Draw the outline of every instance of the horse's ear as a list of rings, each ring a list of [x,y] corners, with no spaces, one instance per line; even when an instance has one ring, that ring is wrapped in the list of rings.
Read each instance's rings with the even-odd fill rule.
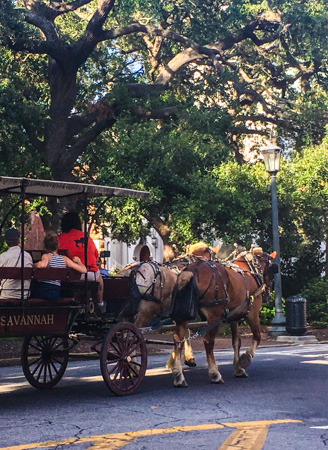
[[[220,248],[220,244],[217,245],[213,248],[212,246],[211,249],[215,255],[217,254]]]
[[[278,252],[274,251],[268,256],[272,259],[274,259],[276,257],[277,253]]]

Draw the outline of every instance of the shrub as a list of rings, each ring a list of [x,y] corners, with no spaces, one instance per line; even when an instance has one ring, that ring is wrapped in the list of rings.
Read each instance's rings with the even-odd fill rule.
[[[301,291],[301,295],[306,298],[307,302],[307,314],[308,322],[312,325],[319,328],[328,328],[328,279],[320,277],[316,279],[311,282]]]
[[[262,307],[260,313],[260,323],[263,325],[271,325],[271,323],[274,317],[275,313],[275,294],[272,290],[269,302],[265,303],[262,304]],[[283,312],[285,309],[285,300],[286,299],[282,298],[282,306]]]

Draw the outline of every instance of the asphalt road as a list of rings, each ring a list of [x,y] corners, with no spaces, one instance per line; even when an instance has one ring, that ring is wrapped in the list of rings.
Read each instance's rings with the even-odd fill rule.
[[[186,368],[185,375],[189,385],[189,389],[177,389],[173,387],[171,374],[165,369],[166,354],[149,357],[147,374],[137,392],[129,397],[117,397],[109,391],[101,378],[98,360],[70,363],[64,377],[56,387],[49,391],[37,391],[25,381],[20,367],[0,367],[0,449],[23,450],[39,448],[46,449],[153,449],[160,450],[189,448],[206,449],[291,449],[304,450],[325,448],[328,443],[328,385],[327,381],[328,361],[328,344],[303,345],[260,348],[248,370],[249,379],[237,379],[232,376],[232,351],[218,351],[215,356],[226,384],[214,385],[209,382],[204,352],[196,352],[198,366],[192,369]]]

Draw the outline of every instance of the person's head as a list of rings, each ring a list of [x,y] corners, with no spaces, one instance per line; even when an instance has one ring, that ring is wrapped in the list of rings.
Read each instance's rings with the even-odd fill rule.
[[[5,240],[8,246],[11,247],[19,245],[20,239],[20,233],[17,229],[13,228],[6,230],[4,237],[5,237]]]
[[[48,252],[55,252],[58,248],[58,238],[56,233],[52,231],[50,231],[46,233],[44,239],[44,249]]]
[[[73,229],[82,230],[82,225],[81,220],[77,212],[73,211],[67,213],[62,217],[61,224],[61,229],[63,233],[66,233]]]

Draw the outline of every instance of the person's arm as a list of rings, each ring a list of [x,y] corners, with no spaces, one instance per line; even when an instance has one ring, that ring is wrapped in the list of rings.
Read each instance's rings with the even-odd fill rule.
[[[64,260],[67,267],[70,268],[74,269],[79,272],[82,273],[87,273],[87,269],[86,266],[82,263],[79,257],[73,257],[73,260],[65,256],[62,256]]]
[[[36,268],[45,268],[47,267],[50,260],[50,256],[47,252],[46,254],[43,254],[41,260],[35,263],[34,263],[33,267]]]

